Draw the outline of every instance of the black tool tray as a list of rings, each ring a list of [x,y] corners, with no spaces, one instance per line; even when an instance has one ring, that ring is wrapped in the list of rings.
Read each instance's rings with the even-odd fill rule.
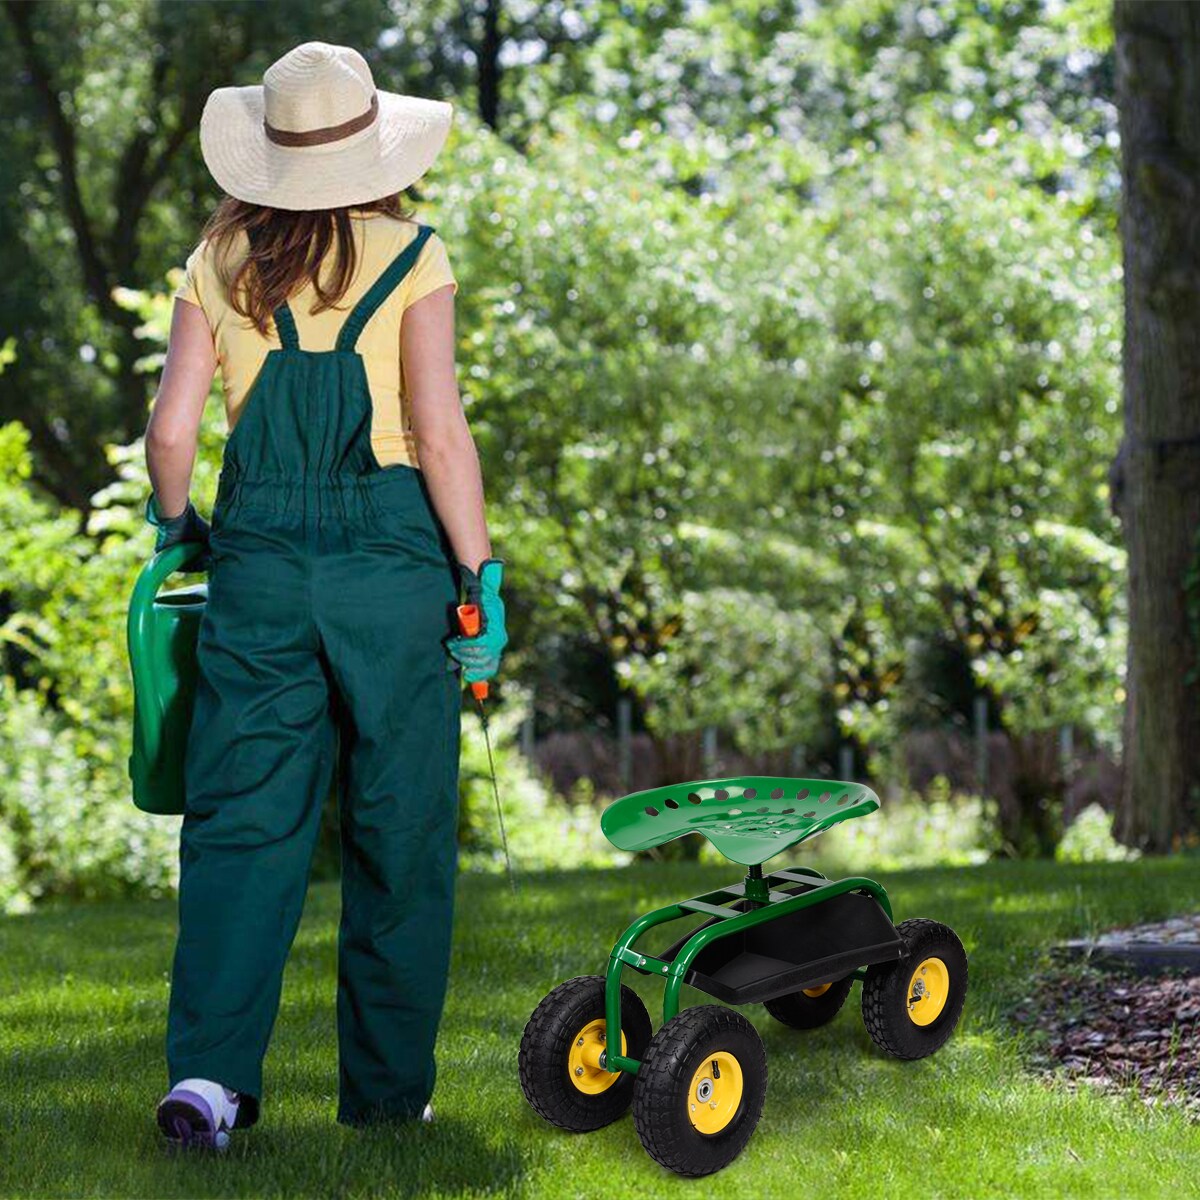
[[[892,922],[872,895],[846,893],[713,941],[698,953],[683,981],[723,1002],[736,1005],[757,1003],[846,976],[860,967],[901,958],[904,945]],[[722,919],[714,917],[655,956],[659,961],[672,962],[697,930]],[[727,906],[742,912],[754,906],[749,901],[741,900]],[[805,890],[804,885],[785,889],[796,893]]]

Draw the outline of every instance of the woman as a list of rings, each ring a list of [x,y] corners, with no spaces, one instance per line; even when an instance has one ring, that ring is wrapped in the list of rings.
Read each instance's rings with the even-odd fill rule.
[[[258,1120],[262,1060],[278,1006],[282,971],[300,916],[321,810],[337,760],[343,861],[337,1010],[340,1074],[338,1120],[350,1124],[431,1116],[435,1037],[445,995],[454,884],[460,682],[491,678],[506,642],[500,561],[491,557],[478,459],[456,388],[453,337],[454,281],[444,248],[431,230],[405,219],[398,195],[429,168],[449,133],[450,105],[376,91],[366,60],[353,49],[315,42],[298,46],[266,70],[262,86],[217,89],[206,104],[199,133],[205,162],[226,196],[190,258],[175,308],[166,363],[145,439],[152,490],[146,509],[160,549],[180,541],[203,542],[210,592],[198,644],[198,684],[186,760],[187,804],[181,835],[179,922],[168,1017],[167,1052],[170,1090],[158,1107],[158,1124],[172,1142],[224,1146],[230,1130]],[[187,496],[202,410],[219,362],[230,425],[210,531]],[[452,636],[460,588],[483,610],[477,637]]]

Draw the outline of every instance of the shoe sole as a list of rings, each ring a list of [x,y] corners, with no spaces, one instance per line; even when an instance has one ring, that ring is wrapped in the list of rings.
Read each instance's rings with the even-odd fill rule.
[[[157,1111],[157,1122],[160,1129],[171,1144],[183,1148],[198,1148],[224,1150],[230,1141],[227,1131],[214,1129],[215,1121],[210,1107],[204,1098],[194,1093],[181,1091],[174,1093],[159,1104]]]

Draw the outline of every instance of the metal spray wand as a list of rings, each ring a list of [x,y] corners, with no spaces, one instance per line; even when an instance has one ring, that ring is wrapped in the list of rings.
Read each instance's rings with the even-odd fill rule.
[[[499,829],[501,837],[508,878],[512,892],[516,894],[516,883],[509,851],[503,815],[498,789],[496,771],[490,737],[488,718],[484,702],[489,695],[489,685],[485,680],[470,683],[470,689],[478,705],[485,741]],[[461,633],[467,637],[475,637],[480,633],[481,623],[479,606],[471,604],[457,605],[457,617]]]

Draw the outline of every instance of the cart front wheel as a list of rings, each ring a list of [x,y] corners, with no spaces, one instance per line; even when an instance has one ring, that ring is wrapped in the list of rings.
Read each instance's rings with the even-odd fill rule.
[[[869,966],[862,988],[862,1007],[865,1026],[875,1043],[888,1054],[904,1059],[918,1059],[934,1053],[949,1039],[961,1015],[968,984],[967,958],[961,942],[949,926],[922,918],[902,922],[896,927],[906,945],[906,957],[901,961]]]
[[[599,1061],[606,1048],[605,981],[603,975],[574,978],[553,989],[535,1009],[525,1028],[518,1056],[519,1077],[525,1096],[534,1111],[552,1124],[573,1132],[590,1132],[618,1120],[631,1104],[634,1079],[625,1073],[609,1073]],[[652,1036],[652,1025],[644,1004],[630,988],[621,986],[621,1053],[640,1059]]]
[[[646,1151],[661,1165],[678,1174],[693,1177],[711,1174],[729,1164],[743,1149],[757,1125],[765,1098],[767,1071],[765,1052],[757,1031],[742,1015],[719,1005],[706,1005],[686,1010],[662,1026],[647,1048],[634,1085],[633,1117],[635,1128]]]
[[[855,978],[851,975],[841,979],[783,995],[765,1002],[765,1008],[772,1017],[791,1028],[804,1030],[817,1028],[830,1022],[841,1009],[852,987]]]

